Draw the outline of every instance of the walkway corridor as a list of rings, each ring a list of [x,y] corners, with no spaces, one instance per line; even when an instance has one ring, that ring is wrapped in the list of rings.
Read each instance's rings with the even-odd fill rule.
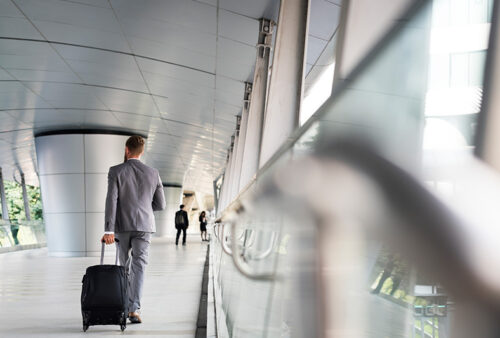
[[[46,249],[0,254],[0,337],[93,337],[121,335],[119,326],[92,326],[86,333],[82,333],[82,324],[80,306],[81,280],[87,266],[98,264],[99,257],[71,258],[62,258],[48,257]],[[150,263],[147,270],[142,306],[143,324],[129,324],[124,334],[142,337],[194,337],[198,312],[201,289],[203,268],[206,255],[207,245],[193,238],[186,247],[176,247],[171,240],[153,239],[150,255]],[[106,256],[105,263],[114,262],[114,257]]]

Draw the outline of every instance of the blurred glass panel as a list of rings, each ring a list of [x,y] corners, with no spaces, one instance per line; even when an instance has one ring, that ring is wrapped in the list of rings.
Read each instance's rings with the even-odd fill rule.
[[[468,54],[462,53],[452,54],[450,56],[451,61],[450,63],[451,67],[450,82],[450,87],[464,87],[468,86],[469,82],[468,61]]]
[[[427,6],[413,16],[411,20],[402,22],[398,34],[391,36],[390,43],[386,43],[364,66],[355,77],[342,88],[340,94],[333,97],[321,107],[318,131],[315,136],[315,141],[334,138],[354,138],[369,143],[390,159],[411,171],[418,170],[421,154],[421,141],[424,119],[424,113],[429,57],[429,50],[431,7]],[[300,139],[298,143],[303,149],[304,140]]]
[[[421,8],[399,22],[400,28],[388,37],[380,49],[371,54],[346,83],[327,100],[318,113],[317,118],[295,143],[293,147],[258,176],[257,181],[241,200],[246,209],[238,220],[238,246],[241,260],[254,273],[274,273],[281,278],[271,281],[256,281],[244,277],[234,267],[229,256],[219,250],[220,268],[217,276],[222,295],[222,305],[229,337],[310,337],[321,336],[344,337],[451,337],[450,326],[456,315],[455,301],[443,288],[440,281],[416,268],[416,263],[406,258],[404,247],[390,246],[386,243],[399,237],[395,230],[406,221],[396,217],[384,206],[382,196],[369,196],[370,187],[357,191],[347,184],[355,171],[316,163],[314,155],[320,146],[335,139],[355,139],[369,144],[392,163],[415,175],[428,187],[446,198],[453,197],[458,189],[452,172],[467,163],[474,145],[474,135],[482,98],[482,86],[492,1],[458,0],[421,1]],[[306,165],[307,169],[292,177],[286,177],[296,164]],[[268,191],[270,181],[282,186],[283,195]],[[347,218],[335,217],[342,206],[352,213]],[[331,213],[317,217],[308,213],[316,212],[323,207]],[[364,208],[373,208],[379,212],[364,218]],[[346,170],[346,179],[329,182]],[[422,258],[430,246],[422,242]],[[363,186],[364,180],[359,178],[354,183]],[[296,201],[304,195],[309,199]],[[432,240],[434,235],[430,230],[428,236]]]
[[[469,80],[470,78],[469,85],[472,87],[483,87],[483,76],[486,58],[486,51],[479,51],[477,52],[472,52],[469,56]]]
[[[470,14],[469,9],[469,0],[451,0],[450,2],[450,6],[451,24],[454,25],[462,25],[468,23]]]

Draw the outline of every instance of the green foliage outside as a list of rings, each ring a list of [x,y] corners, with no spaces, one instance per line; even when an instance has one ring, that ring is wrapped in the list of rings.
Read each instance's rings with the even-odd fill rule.
[[[9,219],[12,221],[19,221],[26,220],[22,191],[22,186],[12,181],[4,181],[6,198],[9,212]],[[38,187],[26,185],[32,220],[43,220],[42,204],[41,199],[40,188]],[[1,207],[0,209],[0,215],[1,213]]]

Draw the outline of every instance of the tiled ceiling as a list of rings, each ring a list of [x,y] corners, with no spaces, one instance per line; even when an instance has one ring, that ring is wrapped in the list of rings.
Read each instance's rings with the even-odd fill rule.
[[[208,193],[212,193],[212,181],[224,168],[228,146],[235,127],[235,117],[241,113],[244,81],[252,81],[258,30],[258,19],[263,16],[276,20],[280,0],[70,0],[0,0],[0,152],[0,163],[6,179],[10,179],[17,169],[23,170],[30,184],[38,185],[34,134],[49,130],[94,128],[130,131],[148,136],[146,163],[158,168],[164,182],[182,184],[186,189]],[[338,21],[339,6],[332,1],[313,0],[310,32],[311,40],[307,63],[313,65],[333,33],[329,26],[315,21]]]

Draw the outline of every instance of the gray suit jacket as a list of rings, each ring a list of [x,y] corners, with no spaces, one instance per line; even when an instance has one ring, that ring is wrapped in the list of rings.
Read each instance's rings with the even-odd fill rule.
[[[108,174],[108,187],[105,210],[105,232],[124,232],[131,231],[154,232],[156,231],[155,221],[153,211],[165,209],[165,201],[162,182],[157,170],[144,164],[139,160],[135,159],[131,159],[124,163],[111,167]]]

